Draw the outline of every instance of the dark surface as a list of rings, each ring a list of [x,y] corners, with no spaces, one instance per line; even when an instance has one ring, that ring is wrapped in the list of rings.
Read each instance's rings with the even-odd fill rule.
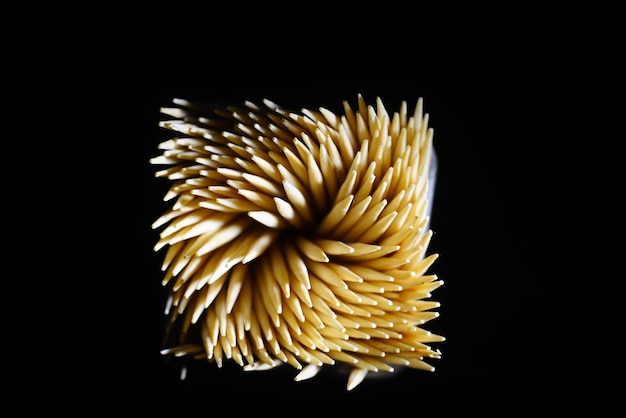
[[[622,232],[624,179],[624,49],[626,17],[619,2],[524,3],[506,6],[444,4],[409,8],[389,2],[339,12],[336,5],[243,6],[231,2],[213,9],[171,4],[139,7],[41,8],[16,14],[8,48],[12,70],[7,78],[11,109],[6,124],[17,150],[9,154],[21,167],[7,172],[9,206],[27,215],[8,261],[19,270],[8,275],[5,353],[8,369],[6,398],[14,403],[17,416],[45,416],[75,412],[82,416],[130,414],[137,416],[209,416],[242,412],[281,415],[379,412],[417,416],[483,416],[486,411],[506,416],[512,411],[566,415],[571,411],[596,411],[592,416],[622,416],[621,325],[624,284]],[[423,96],[439,159],[439,172],[431,226],[435,232],[430,251],[441,254],[432,270],[446,282],[433,296],[441,302],[440,315],[428,328],[447,337],[434,373],[406,370],[389,379],[368,380],[351,392],[345,392],[345,378],[326,373],[306,382],[293,383],[294,370],[249,375],[230,365],[220,370],[206,364],[191,368],[186,381],[159,355],[165,294],[160,285],[162,254],[151,251],[158,235],[149,226],[168,207],[161,200],[169,184],[155,177],[148,160],[158,154],[157,144],[170,134],[158,128],[159,109],[176,97],[209,102],[270,99],[289,109],[326,107],[339,112],[344,99],[354,103],[359,92],[370,103],[379,95],[393,112],[403,99],[411,106]]]

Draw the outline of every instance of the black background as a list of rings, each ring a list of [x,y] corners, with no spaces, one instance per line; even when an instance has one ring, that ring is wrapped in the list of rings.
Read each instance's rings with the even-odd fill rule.
[[[190,3],[31,5],[7,13],[5,110],[6,206],[25,218],[10,215],[6,223],[15,238],[7,242],[4,297],[6,304],[4,341],[8,388],[4,394],[17,416],[95,415],[180,416],[250,413],[282,415],[349,413],[478,416],[491,412],[504,416],[517,411],[562,416],[573,411],[594,412],[593,416],[623,416],[622,342],[623,254],[624,69],[625,11],[620,2],[388,3]],[[345,391],[345,377],[326,372],[311,381],[293,383],[294,369],[249,374],[234,366],[195,365],[181,382],[177,370],[160,355],[165,290],[160,287],[162,254],[151,251],[158,235],[150,225],[168,206],[161,200],[169,185],[156,177],[148,159],[158,154],[157,144],[171,135],[157,126],[160,108],[176,97],[208,102],[270,99],[289,109],[325,107],[340,113],[343,99],[354,104],[359,93],[370,103],[380,96],[391,112],[405,99],[411,108],[421,96],[433,128],[439,167],[431,227],[435,232],[430,251],[441,254],[432,269],[446,284],[433,294],[441,302],[440,315],[428,328],[447,337],[434,373],[406,370],[386,379],[367,380],[351,392]]]

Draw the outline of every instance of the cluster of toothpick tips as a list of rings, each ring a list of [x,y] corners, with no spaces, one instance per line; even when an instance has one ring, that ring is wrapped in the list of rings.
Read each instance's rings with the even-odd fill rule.
[[[430,294],[444,283],[430,269],[438,255],[427,252],[431,238],[430,219],[436,171],[432,129],[420,98],[410,112],[405,101],[395,113],[388,113],[380,97],[370,106],[360,94],[354,107],[344,100],[342,113],[322,108],[290,111],[269,100],[230,106],[209,106],[180,99],[161,109],[164,118],[159,125],[173,134],[159,145],[160,154],[151,159],[157,177],[169,180],[171,186],[164,197],[170,208],[151,226],[160,233],[154,251],[163,251],[163,284],[168,290],[163,355],[206,361],[220,366],[233,361],[245,370],[266,370],[288,365],[295,369],[295,381],[311,378],[327,368],[347,369],[347,390],[352,390],[369,375],[394,373],[399,367],[434,371],[428,361],[442,357],[440,351],[430,346],[445,339],[424,329],[425,324],[438,316],[439,303]]]

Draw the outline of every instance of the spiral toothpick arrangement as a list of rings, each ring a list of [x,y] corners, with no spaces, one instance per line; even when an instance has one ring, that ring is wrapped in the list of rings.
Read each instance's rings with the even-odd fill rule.
[[[156,176],[172,182],[164,198],[173,204],[151,227],[161,231],[154,251],[164,250],[162,283],[168,290],[166,313],[168,320],[162,355],[210,361],[220,367],[227,361],[234,361],[245,370],[265,370],[287,364],[298,370],[295,381],[311,378],[324,368],[348,367],[347,390],[352,390],[370,373],[389,373],[402,367],[434,371],[426,361],[442,355],[428,344],[445,340],[422,327],[437,315],[438,302],[431,300],[431,292],[444,283],[428,271],[438,255],[427,253],[432,234],[429,223],[436,167],[432,132],[420,97],[411,115],[403,101],[398,112],[389,115],[380,97],[370,106],[360,94],[354,109],[344,100],[342,115],[326,109],[289,111],[269,100],[235,106],[212,107],[179,99],[160,111],[169,118],[159,123],[174,136],[158,145],[162,153],[149,161],[159,167]]]

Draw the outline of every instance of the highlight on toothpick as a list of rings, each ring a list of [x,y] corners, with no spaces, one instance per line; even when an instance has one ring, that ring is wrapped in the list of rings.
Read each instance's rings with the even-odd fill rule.
[[[157,167],[156,176],[168,180],[171,186],[163,198],[171,205],[151,226],[160,231],[154,251],[163,251],[162,282],[168,293],[163,355],[213,363],[220,367],[232,361],[247,371],[268,370],[281,366],[294,368],[295,382],[311,378],[326,369],[347,370],[347,390],[352,390],[368,376],[389,374],[401,368],[435,370],[429,361],[442,357],[440,351],[430,346],[445,339],[428,331],[424,324],[437,317],[439,304],[430,294],[444,283],[429,269],[438,256],[427,251],[432,235],[430,220],[436,170],[433,135],[420,97],[410,113],[406,100],[395,113],[389,113],[380,97],[371,105],[359,94],[354,107],[344,99],[342,114],[324,108],[288,110],[268,99],[229,106],[209,106],[180,99],[161,109],[161,126],[173,135],[159,145],[160,154],[149,161]]]

